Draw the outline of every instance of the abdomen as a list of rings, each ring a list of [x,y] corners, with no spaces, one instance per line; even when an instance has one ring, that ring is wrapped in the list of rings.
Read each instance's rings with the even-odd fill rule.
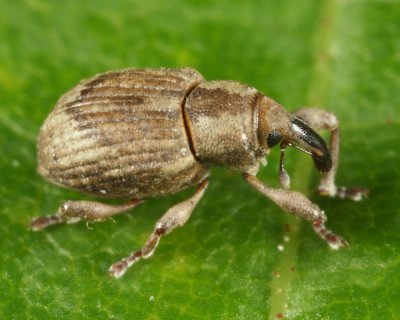
[[[38,144],[38,172],[55,184],[87,193],[109,198],[120,198],[124,197],[141,198],[166,195],[177,192],[196,183],[207,174],[207,168],[196,161],[191,151],[182,113],[182,106],[188,91],[202,81],[202,76],[192,69],[129,69],[102,74],[81,83],[62,97],[41,128]]]

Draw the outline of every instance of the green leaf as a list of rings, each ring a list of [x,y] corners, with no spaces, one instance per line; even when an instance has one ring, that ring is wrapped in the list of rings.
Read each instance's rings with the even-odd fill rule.
[[[379,0],[269,1],[228,0],[178,1],[61,1],[18,0],[0,2],[0,319],[275,319],[282,316],[286,319],[398,319],[400,315],[400,268],[399,151],[400,118],[398,113],[400,80],[400,2]],[[302,105],[319,105],[336,113],[340,119],[342,132],[340,168],[337,179],[341,185],[369,187],[370,198],[362,202],[322,198],[312,194],[319,178],[309,158],[291,150],[287,155],[287,168],[293,179],[293,188],[303,192],[327,212],[330,228],[343,235],[352,245],[347,249],[332,252],[315,234],[307,223],[282,213],[275,205],[244,183],[239,174],[220,168],[213,170],[209,189],[186,226],[163,238],[154,256],[137,264],[120,280],[110,279],[107,274],[109,265],[141,246],[151,231],[155,222],[170,206],[188,197],[193,190],[169,197],[148,201],[130,213],[100,224],[61,225],[38,233],[27,231],[31,217],[53,213],[62,202],[69,199],[85,199],[83,195],[48,184],[36,172],[36,137],[41,124],[59,96],[82,79],[103,71],[120,68],[146,66],[190,66],[196,68],[208,79],[233,79],[252,85],[292,110]],[[278,150],[269,157],[269,166],[260,171],[259,178],[277,188]]]

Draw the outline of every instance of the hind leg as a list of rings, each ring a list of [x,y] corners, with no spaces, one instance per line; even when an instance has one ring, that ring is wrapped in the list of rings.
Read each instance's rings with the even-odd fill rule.
[[[59,207],[55,215],[35,217],[30,224],[31,230],[38,231],[52,225],[63,223],[75,223],[83,219],[91,221],[101,221],[105,219],[132,209],[142,203],[144,200],[133,200],[125,204],[119,205],[110,205],[92,201],[68,201]]]

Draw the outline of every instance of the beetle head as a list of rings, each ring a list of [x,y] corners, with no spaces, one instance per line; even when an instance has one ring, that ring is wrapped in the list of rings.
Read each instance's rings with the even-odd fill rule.
[[[283,151],[288,145],[294,147],[312,156],[315,165],[318,170],[322,172],[328,172],[332,166],[332,159],[328,148],[324,140],[318,134],[299,118],[288,112],[280,105],[271,99],[264,97],[260,110],[259,117],[259,141],[269,149],[280,143],[280,146]]]

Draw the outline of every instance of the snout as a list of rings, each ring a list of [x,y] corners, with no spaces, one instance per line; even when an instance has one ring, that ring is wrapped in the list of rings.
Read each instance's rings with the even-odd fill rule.
[[[296,138],[295,139],[294,143],[300,145],[301,149],[312,156],[315,165],[318,170],[322,172],[327,172],[331,169],[332,165],[332,160],[331,155],[327,146],[325,142],[320,135],[319,135],[312,129],[306,124],[298,118],[294,118],[291,122],[293,131]]]

